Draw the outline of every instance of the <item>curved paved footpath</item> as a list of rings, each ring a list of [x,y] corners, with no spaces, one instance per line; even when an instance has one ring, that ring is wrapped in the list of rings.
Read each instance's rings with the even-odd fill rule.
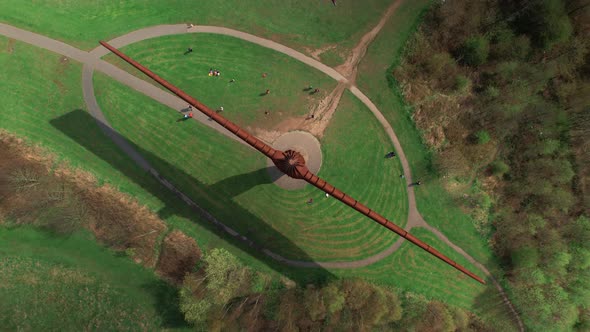
[[[99,47],[90,52],[86,52],[59,41],[5,24],[0,22],[0,34],[37,46],[68,57],[84,64],[83,69],[83,93],[90,112],[96,119],[101,129],[127,154],[142,168],[149,172],[202,216],[236,238],[257,249],[276,260],[292,266],[300,267],[355,268],[370,265],[388,256],[398,249],[405,240],[401,237],[389,248],[375,255],[358,261],[338,262],[317,262],[290,260],[259,246],[219,221],[181,192],[165,179],[120,135],[108,124],[96,101],[92,81],[93,70],[98,70],[126,85],[176,110],[181,109],[187,104],[177,97],[100,59],[109,50]],[[189,29],[183,24],[177,25],[162,25],[138,30],[114,39],[109,42],[113,46],[120,47],[146,39],[175,34],[194,33],[207,33],[227,35],[248,41],[281,52],[306,64],[349,86],[350,91],[369,108],[384,128],[391,140],[399,157],[408,184],[412,183],[410,168],[400,143],[391,126],[372,101],[346,78],[335,70],[295,50],[272,41],[239,31],[222,27],[206,26],[195,26]],[[517,319],[520,330],[524,332],[524,326],[501,286],[486,268],[435,228],[427,224],[416,208],[414,187],[407,187],[409,206],[408,220],[404,230],[409,231],[415,227],[422,227],[427,229],[477,267],[493,282],[506,304]],[[224,128],[213,122],[207,121],[206,116],[199,113],[196,119],[235,140],[244,143]]]

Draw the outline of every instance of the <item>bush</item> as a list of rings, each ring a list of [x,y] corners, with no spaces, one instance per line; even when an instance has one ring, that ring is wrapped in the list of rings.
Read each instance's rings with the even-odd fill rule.
[[[466,77],[463,75],[457,75],[455,78],[455,85],[454,87],[456,92],[465,92],[469,89],[471,85],[471,81]]]
[[[510,168],[506,163],[500,160],[496,160],[491,165],[490,164],[492,173],[497,176],[501,176],[509,172]]]
[[[484,130],[481,130],[475,133],[476,140],[478,144],[484,144],[488,143],[491,139],[491,137],[488,132]]]
[[[484,64],[487,60],[489,53],[489,42],[485,37],[481,36],[475,36],[466,40],[461,49],[460,54],[464,63],[473,66],[478,66]]]
[[[499,89],[493,86],[489,86],[485,89],[484,94],[485,96],[489,98],[495,98],[499,96],[500,94],[500,93]]]
[[[566,11],[564,1],[560,0],[546,0],[544,1],[537,1],[535,5],[531,6],[525,15],[521,15],[518,20],[517,24],[522,30],[530,35],[537,46],[547,49],[558,43],[565,41],[573,34],[573,27]]]

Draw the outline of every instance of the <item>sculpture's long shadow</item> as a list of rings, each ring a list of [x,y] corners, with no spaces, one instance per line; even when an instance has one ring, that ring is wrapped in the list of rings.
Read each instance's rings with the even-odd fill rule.
[[[301,248],[266,223],[232,200],[232,198],[260,184],[272,183],[266,168],[251,172],[229,177],[212,185],[205,185],[195,178],[148,151],[144,150],[86,112],[82,110],[75,110],[51,121],[51,125],[106,162],[165,204],[164,208],[158,212],[163,219],[171,215],[179,215],[203,226],[278,272],[299,283],[324,282],[335,277],[330,272],[320,267],[308,270],[304,273],[298,269],[286,266],[272,259],[260,251],[270,241],[280,244],[289,255],[303,261],[314,261]],[[213,223],[201,217],[195,208],[189,208],[186,203],[152,176],[147,170],[137,166],[144,157],[156,170],[165,169],[180,181],[190,181],[205,192],[218,193],[214,198],[214,203],[220,206],[214,216],[224,223],[223,217],[240,216],[241,222],[248,223],[247,227],[240,226],[244,231],[238,236],[232,236]],[[86,134],[85,128],[96,128],[97,123],[104,133],[116,142],[127,144],[139,154],[133,155],[126,149],[127,157],[122,152],[110,142],[97,142],[96,138]],[[129,155],[137,163],[129,163]],[[252,241],[241,239],[242,235]],[[205,209],[208,204],[202,204]],[[199,201],[194,202],[200,205]]]

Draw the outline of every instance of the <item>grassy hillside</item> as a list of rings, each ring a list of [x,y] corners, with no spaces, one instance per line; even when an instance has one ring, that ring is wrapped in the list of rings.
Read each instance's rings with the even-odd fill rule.
[[[136,0],[117,2],[106,0],[59,1],[55,0],[47,0],[31,2],[16,0],[5,0],[0,3],[0,21],[68,42],[85,49],[96,48],[98,40],[114,38],[137,29],[160,24],[174,24],[191,22],[195,24],[226,26],[276,40],[301,49],[305,47],[315,48],[326,44],[343,43],[349,48],[367,30],[379,20],[381,12],[391,3],[387,0],[339,1],[338,6],[334,7],[330,0],[303,2],[295,0],[278,1],[270,0],[243,0],[235,1],[213,0],[204,1],[178,0],[173,1],[163,0],[150,1]]]
[[[109,119],[164,175],[223,220],[250,237],[290,258],[333,260],[350,260],[369,256],[387,248],[397,237],[311,188],[296,192],[283,191],[269,182],[264,161],[250,150],[194,122],[177,123],[178,114],[103,76],[97,75],[95,79],[99,101]],[[203,248],[226,247],[257,270],[269,271],[274,270],[303,283],[335,276],[362,275],[380,283],[404,288],[468,308],[480,291],[468,281],[446,277],[455,271],[405,246],[399,252],[376,264],[356,270],[293,269],[274,263],[231,241],[203,222],[197,215],[138,168],[104,137],[86,111],[80,92],[80,66],[53,54],[0,37],[0,65],[5,68],[0,86],[4,98],[0,113],[2,127],[41,144],[65,159],[132,195],[155,211],[169,224],[197,239]],[[325,162],[319,174],[403,226],[407,212],[404,186],[399,181],[400,168],[396,160],[385,160],[382,156],[393,148],[372,115],[352,95],[346,94],[322,141]],[[260,82],[261,65],[256,63],[257,57],[242,56],[249,65],[233,64],[231,50],[243,47],[254,54],[274,59],[263,65],[273,68],[269,73],[284,72],[284,78],[269,76],[281,88],[273,90],[267,101],[276,106],[287,102],[292,114],[305,114],[303,110],[292,106],[304,96],[298,94],[309,80],[327,81],[316,73],[279,57],[274,58],[255,47],[235,46],[230,38],[215,40],[210,36],[183,37],[207,42],[201,55],[193,68],[188,61],[178,68],[168,66],[177,62],[186,40],[156,41],[155,47],[171,50],[160,58],[153,58],[154,64],[182,79],[199,99],[200,90],[207,91],[212,103],[235,97],[230,106],[240,108],[239,98],[251,98],[240,114],[234,112],[235,120],[254,125],[256,118],[251,115],[259,96],[253,94],[265,89]],[[27,21],[54,36],[62,36],[85,47],[95,44],[83,40],[96,38],[121,30],[124,18],[132,25],[136,14],[132,11],[120,21],[110,21],[99,15],[100,24],[88,19],[78,23],[87,25],[78,30],[63,28],[63,22],[53,18],[52,10],[30,9],[39,16],[38,21]],[[394,46],[399,47],[412,30],[412,23],[424,2],[402,5],[382,36],[399,38]],[[232,71],[246,78],[241,92],[235,95],[226,91],[222,98],[215,93],[229,88],[225,80],[212,81],[206,74],[213,59],[212,54],[225,54],[220,67],[226,80]],[[374,95],[368,94],[383,111],[396,107],[396,103],[383,103],[382,96],[390,92],[386,83],[370,75],[376,71],[363,66],[359,82],[365,91],[370,87]],[[390,50],[383,46],[391,40],[377,38],[382,48],[368,50],[370,57],[382,75],[390,64]],[[312,45],[325,37],[315,25],[299,29],[304,37],[294,37]],[[18,12],[2,3],[0,12],[11,20],[18,16]],[[400,135],[404,146],[412,146],[414,137]],[[433,241],[440,251],[454,255],[449,249]],[[378,82],[378,88],[362,85],[369,81]],[[311,196],[316,202],[312,207],[304,204]],[[342,8],[366,4],[347,2]],[[358,10],[359,22],[368,11]],[[277,202],[271,209],[260,202]],[[70,10],[84,10],[69,2]],[[18,10],[27,5],[11,3]],[[417,233],[432,241],[432,235]],[[350,27],[356,26],[357,21],[349,20]],[[137,47],[137,52],[145,52],[139,43]],[[286,2],[284,9],[297,3]],[[398,129],[399,123],[392,121],[394,128]],[[289,91],[284,97],[277,93]],[[78,31],[89,31],[80,36]],[[237,77],[240,85],[245,80]],[[464,242],[454,241],[463,247]],[[150,61],[146,52],[144,60]]]
[[[0,303],[0,325],[6,330],[39,330],[74,331],[84,327],[90,330],[149,330],[186,326],[178,309],[176,289],[160,280],[149,270],[98,245],[87,234],[75,234],[63,239],[25,227],[11,229],[0,226]]]

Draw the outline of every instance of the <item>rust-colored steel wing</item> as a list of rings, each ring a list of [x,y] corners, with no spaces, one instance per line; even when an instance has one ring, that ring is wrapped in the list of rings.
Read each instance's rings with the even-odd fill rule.
[[[312,185],[337,199],[414,244],[468,276],[485,285],[484,280],[403,229],[366,206],[333,186],[309,171],[305,165],[305,161],[299,152],[291,150],[284,151],[276,150],[195,99],[177,87],[173,85],[104,41],[100,41],[100,44],[139,70],[219,124],[262,153],[273,161],[277,168],[290,177],[304,180]]]

